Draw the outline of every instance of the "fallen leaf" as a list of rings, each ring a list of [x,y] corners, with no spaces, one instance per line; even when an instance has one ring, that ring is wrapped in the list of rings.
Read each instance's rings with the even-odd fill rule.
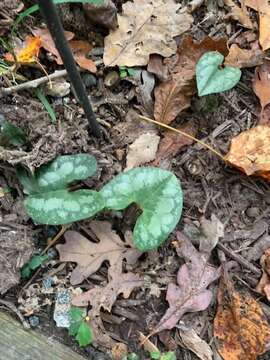
[[[218,309],[214,321],[214,335],[218,341],[218,350],[224,360],[237,360],[241,359],[250,360],[256,360],[258,356],[264,353],[266,345],[270,339],[270,328],[265,316],[258,302],[248,294],[241,293],[234,290],[233,285],[225,272],[225,276],[221,281],[217,297],[218,301]]]
[[[92,60],[87,58],[88,53],[89,53],[92,48],[92,47],[87,41],[79,40],[71,40],[73,41],[69,41],[69,45],[72,51],[74,58],[76,62],[81,68],[89,71],[90,72],[95,73],[97,70],[96,66]]]
[[[83,8],[86,16],[88,19],[96,24],[99,24],[106,27],[106,28],[114,30],[116,29],[118,25],[117,16],[117,9],[113,2],[110,0],[102,0],[102,4],[97,5],[88,3],[89,4],[83,4]]]
[[[255,93],[259,99],[262,108],[260,117],[262,117],[263,112],[266,105],[270,104],[270,62],[269,60],[265,60],[263,64],[260,66],[256,68],[255,74],[252,85]]]
[[[35,63],[37,60],[39,52],[41,45],[41,40],[39,36],[34,37],[28,36],[23,44],[23,47],[15,49],[14,48],[14,53],[16,57],[16,60],[13,55],[14,54],[8,53],[4,55],[4,59],[10,62],[17,62],[20,64],[24,64]]]
[[[236,4],[233,0],[224,0],[224,2],[231,10],[230,17],[240,22],[242,26],[247,27],[245,28],[253,29],[253,25],[249,17],[249,13],[248,12],[244,1],[242,0],[241,1],[241,7]]]
[[[92,308],[88,314],[90,318],[100,316],[100,310],[103,309],[110,312],[113,305],[116,300],[118,295],[122,294],[125,299],[129,297],[134,288],[143,286],[144,282],[142,278],[138,274],[128,273],[115,274],[112,279],[105,287],[97,286],[79,295],[72,299],[72,304],[75,306],[80,306],[84,307],[90,304]]]
[[[216,93],[223,92],[232,88],[238,83],[241,77],[241,70],[235,67],[227,66],[221,68],[224,58],[224,56],[218,52],[211,51],[202,55],[197,64],[196,65],[196,80],[198,92],[198,96],[203,96]]]
[[[263,273],[261,278],[259,282],[256,287],[256,291],[257,291],[263,295],[270,301],[270,249],[267,249],[262,256],[260,260],[260,262],[262,269]]]
[[[163,160],[175,156],[181,148],[185,146],[190,145],[195,141],[185,136],[169,130],[164,132],[164,136],[160,142],[156,157],[154,164],[157,165]],[[175,129],[180,130],[194,137],[196,136],[197,130],[191,122],[189,122]]]
[[[139,136],[129,147],[127,158],[127,165],[125,170],[133,168],[151,161],[155,159],[156,154],[160,138],[158,135],[151,133],[146,133]]]
[[[255,0],[251,1],[252,0],[245,0],[247,6],[248,6],[258,11],[259,15],[259,41],[261,46],[264,51],[270,48],[270,5],[268,1],[269,0],[257,0],[255,3]]]
[[[110,262],[109,276],[122,271],[122,263],[123,259],[126,259],[127,263],[131,264],[135,263],[137,259],[142,253],[137,250],[127,246],[128,244],[124,243],[112,228],[110,223],[105,221],[92,221],[89,226],[90,229],[97,238],[101,241],[97,243],[90,241],[79,233],[75,231],[68,231],[64,234],[66,242],[65,244],[56,245],[60,255],[60,261],[64,262],[68,261],[77,262],[77,267],[72,272],[70,280],[71,285],[75,285],[80,283],[89,276],[97,271],[101,265],[106,260]]]
[[[177,231],[177,238],[179,247],[178,251],[185,259],[186,263],[180,267],[177,276],[177,285],[170,283],[167,290],[166,299],[169,303],[169,308],[151,334],[152,335],[163,330],[174,328],[183,315],[187,312],[195,312],[205,310],[209,305],[212,299],[212,292],[206,288],[213,282],[219,278],[220,274],[220,270],[208,264],[208,258],[210,254],[201,253],[197,251],[188,238],[181,233]]]
[[[193,42],[192,36],[185,36],[178,49],[177,55],[163,61],[163,65],[167,70],[162,73],[168,72],[169,80],[162,83],[155,88],[155,101],[154,116],[157,121],[167,124],[171,123],[179,113],[190,106],[191,96],[196,92],[195,83],[195,66],[202,54],[209,50],[218,51],[226,56],[228,52],[225,38],[216,41],[208,37],[202,40],[202,42],[198,43]]]
[[[223,159],[228,162],[242,171],[249,176],[251,175],[260,176],[270,181],[270,128],[265,125],[258,125],[258,126],[243,132],[236,136],[231,141],[230,149],[228,153]]]
[[[159,350],[144,334],[139,331],[139,341],[142,345],[145,351],[150,352],[148,353],[155,352],[159,352]]]
[[[107,66],[126,66],[130,67],[147,65],[149,59],[149,55],[155,53],[163,56],[168,57],[176,53],[177,47],[173,38],[183,33],[189,29],[193,21],[193,17],[187,13],[179,11],[181,5],[176,3],[172,0],[134,0],[134,2],[128,2],[122,5],[123,12],[122,15],[118,15],[118,20],[119,26],[117,30],[113,31],[105,38],[104,63]]]
[[[147,71],[156,75],[157,78],[162,82],[167,81],[168,79],[169,74],[168,73],[168,69],[163,63],[163,57],[157,54],[151,54],[149,58],[148,66],[147,67]]]
[[[211,219],[209,220],[204,217],[200,218],[200,223],[201,227],[200,228],[202,235],[201,237],[200,235],[200,244],[199,248],[200,252],[209,253],[215,248],[219,240],[219,239],[224,237],[224,224],[217,218],[215,214],[211,214]]]
[[[197,355],[199,359],[204,360],[212,360],[213,358],[213,353],[210,346],[203,340],[197,334],[194,329],[188,328],[185,327],[180,325],[179,332],[179,334],[181,338],[184,345],[190,350]]]
[[[54,56],[54,59],[58,65],[63,65],[63,62],[58,51],[55,46],[55,44],[48,29],[46,28],[36,28],[32,30],[33,34],[41,39],[41,47],[42,47],[48,52]],[[68,42],[74,38],[74,33],[68,31],[64,31],[65,36],[67,41]]]
[[[224,65],[240,68],[252,67],[257,66],[263,64],[263,62],[265,55],[263,51],[259,49],[241,49],[238,45],[234,44],[229,48],[229,53],[225,59]]]

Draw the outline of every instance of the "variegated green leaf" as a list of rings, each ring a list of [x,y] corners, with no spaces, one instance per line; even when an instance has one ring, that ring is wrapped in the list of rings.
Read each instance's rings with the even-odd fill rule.
[[[74,192],[69,192],[66,190],[57,190],[41,194],[37,194],[27,197],[24,203],[28,214],[35,222],[43,224],[56,225],[71,223],[77,221],[93,216],[104,208],[104,201],[102,196],[98,192],[90,190],[78,190]]]
[[[139,250],[146,251],[156,248],[164,241],[175,227],[180,218],[182,210],[182,191],[179,182],[173,173],[158,168],[144,167],[132,169],[124,173],[118,175],[102,188],[100,192],[103,196],[106,208],[111,209],[120,210],[125,208],[132,203],[136,203],[144,211],[137,220],[133,234],[133,240],[134,244]]]
[[[57,190],[65,188],[69,183],[75,180],[80,180],[85,179],[93,175],[96,171],[97,165],[95,157],[87,154],[79,154],[75,155],[70,155],[60,156],[48,164],[42,166],[37,170],[36,175],[37,183],[39,188],[41,192],[48,191]]]

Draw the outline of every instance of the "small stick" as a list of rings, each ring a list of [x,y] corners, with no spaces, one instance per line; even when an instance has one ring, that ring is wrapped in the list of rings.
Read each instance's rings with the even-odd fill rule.
[[[88,97],[83,83],[77,68],[73,55],[65,37],[63,27],[60,20],[55,6],[52,0],[38,0],[38,4],[42,15],[54,41],[57,49],[61,57],[73,87],[78,98],[84,110],[86,116],[89,122],[89,125],[95,137],[100,137],[100,128],[94,113]]]
[[[198,143],[209,150],[216,155],[221,159],[224,161],[225,161],[225,159],[223,155],[213,148],[202,141],[196,138],[191,135],[180,130],[174,128],[170,126],[159,122],[144,116],[139,115],[139,118],[155,124],[170,130],[178,133]]]
[[[42,252],[41,254],[43,255],[44,254],[48,251],[48,249],[52,247],[57,241],[65,232],[71,225],[72,224],[67,224],[69,225],[63,225],[61,229],[56,235],[49,243],[46,247]]]

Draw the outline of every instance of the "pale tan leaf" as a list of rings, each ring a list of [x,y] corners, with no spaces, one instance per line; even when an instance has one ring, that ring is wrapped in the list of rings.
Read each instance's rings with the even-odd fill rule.
[[[229,49],[229,53],[225,59],[224,63],[225,65],[240,68],[253,67],[262,64],[264,59],[265,55],[263,51],[259,49],[241,49],[237,44],[233,44]]]
[[[129,147],[127,158],[127,165],[125,170],[127,170],[149,162],[155,159],[156,154],[160,138],[158,135],[151,133],[146,133],[139,136]]]
[[[105,39],[104,64],[107,66],[142,66],[147,64],[149,60],[149,55],[155,53],[163,56],[168,57],[176,53],[177,47],[174,38],[188,30],[193,22],[193,17],[189,14],[184,12],[180,12],[181,5],[176,3],[172,0],[134,0],[134,2],[126,2],[123,6],[123,11],[122,15],[118,15],[118,20],[119,26],[117,30],[111,32]]]
[[[243,0],[241,0],[241,7],[236,4],[233,0],[224,0],[224,3],[228,6],[230,7],[231,11],[230,16],[235,20],[239,21],[240,24],[244,27],[251,29],[253,29],[253,25],[249,17],[249,13],[248,13],[247,9]]]
[[[110,265],[109,273],[111,276],[115,273],[121,273],[122,269],[122,263],[123,259],[126,259],[128,263],[134,263],[141,254],[138,250],[127,246],[128,244],[124,243],[112,228],[110,223],[105,221],[92,221],[89,226],[91,230],[100,241],[101,242],[96,243],[89,240],[76,231],[67,231],[65,234],[66,243],[57,245],[57,248],[60,254],[60,261],[69,261],[76,262],[77,266],[73,271],[71,275],[70,281],[73,286],[80,283],[86,278],[98,270],[101,265],[105,260],[109,261]]]
[[[185,327],[180,325],[179,333],[182,340],[185,346],[190,350],[197,355],[199,359],[204,360],[209,360],[213,359],[213,353],[210,346],[203,340],[197,334],[194,329],[186,328]]]

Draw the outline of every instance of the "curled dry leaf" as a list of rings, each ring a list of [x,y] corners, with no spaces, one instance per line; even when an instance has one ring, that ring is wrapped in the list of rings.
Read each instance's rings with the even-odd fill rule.
[[[212,292],[206,288],[213,282],[219,278],[220,274],[220,270],[208,264],[208,258],[210,254],[207,254],[198,252],[189,239],[178,231],[177,236],[179,249],[178,251],[185,259],[186,263],[180,267],[177,276],[177,285],[171,283],[168,287],[166,297],[166,299],[169,303],[169,307],[165,314],[160,321],[151,334],[151,335],[166,329],[171,329],[176,326],[176,325],[183,315],[188,312],[195,312],[205,310],[210,304],[212,297]]]
[[[263,125],[259,125],[256,127],[243,132],[231,140],[231,144],[230,149],[228,153],[224,158],[228,162],[242,171],[248,176],[253,175],[260,176],[270,181],[270,127]]]
[[[269,60],[265,60],[263,64],[260,66],[256,68],[254,79],[252,85],[255,93],[259,99],[262,108],[260,117],[262,117],[263,112],[265,107],[270,103],[270,62]]]
[[[260,263],[263,271],[263,274],[256,288],[256,292],[257,291],[263,295],[270,301],[270,249],[267,249],[260,259]]]
[[[213,353],[210,346],[203,340],[197,334],[194,329],[187,328],[180,325],[179,334],[181,338],[184,345],[190,350],[197,355],[199,359],[204,360],[212,360],[213,358]]]
[[[270,339],[270,328],[265,316],[258,302],[249,295],[235,291],[231,282],[227,276],[221,281],[218,293],[218,309],[214,321],[214,335],[218,341],[218,350],[224,360],[237,360],[241,359],[252,360],[256,360],[258,356],[265,352],[266,345]]]
[[[263,51],[259,49],[241,49],[237,44],[233,44],[229,49],[229,53],[225,59],[224,65],[240,68],[252,67],[257,66],[262,64],[264,59],[265,55]]]
[[[235,20],[239,21],[243,27],[250,28],[248,29],[253,29],[253,25],[249,17],[249,13],[248,12],[245,4],[243,0],[241,0],[241,7],[236,4],[233,0],[224,0],[224,2],[229,8],[230,6],[231,13],[228,15]]]
[[[259,12],[259,41],[261,46],[264,51],[270,48],[270,5],[268,1],[269,0],[244,0],[245,5]]]
[[[122,269],[122,262],[124,258],[130,264],[134,264],[141,254],[138,250],[126,246],[130,244],[125,244],[111,227],[111,223],[104,221],[92,221],[89,226],[94,235],[101,241],[96,243],[90,241],[79,233],[75,231],[67,231],[65,234],[66,243],[64,244],[57,245],[57,249],[60,254],[60,261],[69,261],[76,262],[77,266],[73,271],[71,275],[70,281],[73,286],[80,283],[86,278],[98,270],[101,265],[105,260],[109,260],[110,266],[109,273],[111,276],[115,273],[121,273]]]
[[[97,5],[88,3],[89,4],[83,4],[83,8],[86,16],[88,19],[96,24],[99,24],[110,29],[114,30],[116,29],[118,24],[117,17],[117,9],[112,0],[102,0],[102,4]]]
[[[179,113],[190,106],[191,96],[195,93],[196,89],[194,80],[195,76],[195,66],[202,54],[208,51],[218,51],[226,56],[228,52],[225,39],[214,40],[208,37],[207,37],[199,43],[194,43],[192,37],[188,36],[183,39],[183,40],[178,49],[177,55],[169,59],[165,59],[163,65],[167,70],[162,73],[168,72],[169,80],[162,83],[155,88],[155,101],[154,116],[157,121],[167,124],[171,123]]]
[[[160,138],[158,135],[151,133],[146,133],[139,136],[129,147],[127,158],[127,165],[125,170],[127,170],[154,160],[156,155]]]
[[[13,55],[14,54],[8,53],[4,55],[4,59],[10,62],[16,62],[22,65],[24,64],[35,63],[37,60],[39,52],[41,45],[41,40],[39,36],[31,37],[33,36],[28,36],[23,44],[23,46],[19,48],[14,48],[14,53],[16,57],[16,60]]]
[[[134,0],[134,2],[129,1],[122,5],[123,14],[118,16],[118,20],[119,26],[117,30],[113,31],[105,38],[104,63],[107,66],[140,66],[147,65],[149,59],[149,55],[155,53],[163,56],[168,57],[176,53],[177,47],[174,38],[188,30],[193,22],[193,17],[189,14],[185,12],[180,12],[181,5],[176,3],[172,0]]]
[[[156,155],[156,159],[154,163],[157,166],[161,161],[175,156],[180,149],[185,146],[190,145],[195,141],[185,136],[169,130],[164,132],[164,136],[160,142],[159,145],[158,151]],[[189,122],[181,126],[177,129],[182,131],[194,137],[196,136],[197,130],[194,125]]]
[[[72,40],[74,37],[74,33],[68,31],[64,31],[65,36],[68,43],[70,47],[76,62],[80,67],[93,73],[97,72],[96,66],[92,60],[87,58],[88,54],[93,47],[86,41],[80,40]],[[58,65],[62,65],[63,62],[59,53],[55,46],[55,44],[47,28],[37,28],[32,30],[32,32],[35,36],[39,36],[41,40],[41,46],[48,52],[53,55],[54,59]]]
[[[48,29],[46,28],[36,28],[32,30],[32,32],[35,36],[40,38],[41,42],[41,47],[54,56],[54,59],[58,65],[63,65],[63,63],[59,53],[55,46],[55,44]],[[68,31],[64,31],[65,37],[68,42],[73,39],[75,35],[72,32]]]

